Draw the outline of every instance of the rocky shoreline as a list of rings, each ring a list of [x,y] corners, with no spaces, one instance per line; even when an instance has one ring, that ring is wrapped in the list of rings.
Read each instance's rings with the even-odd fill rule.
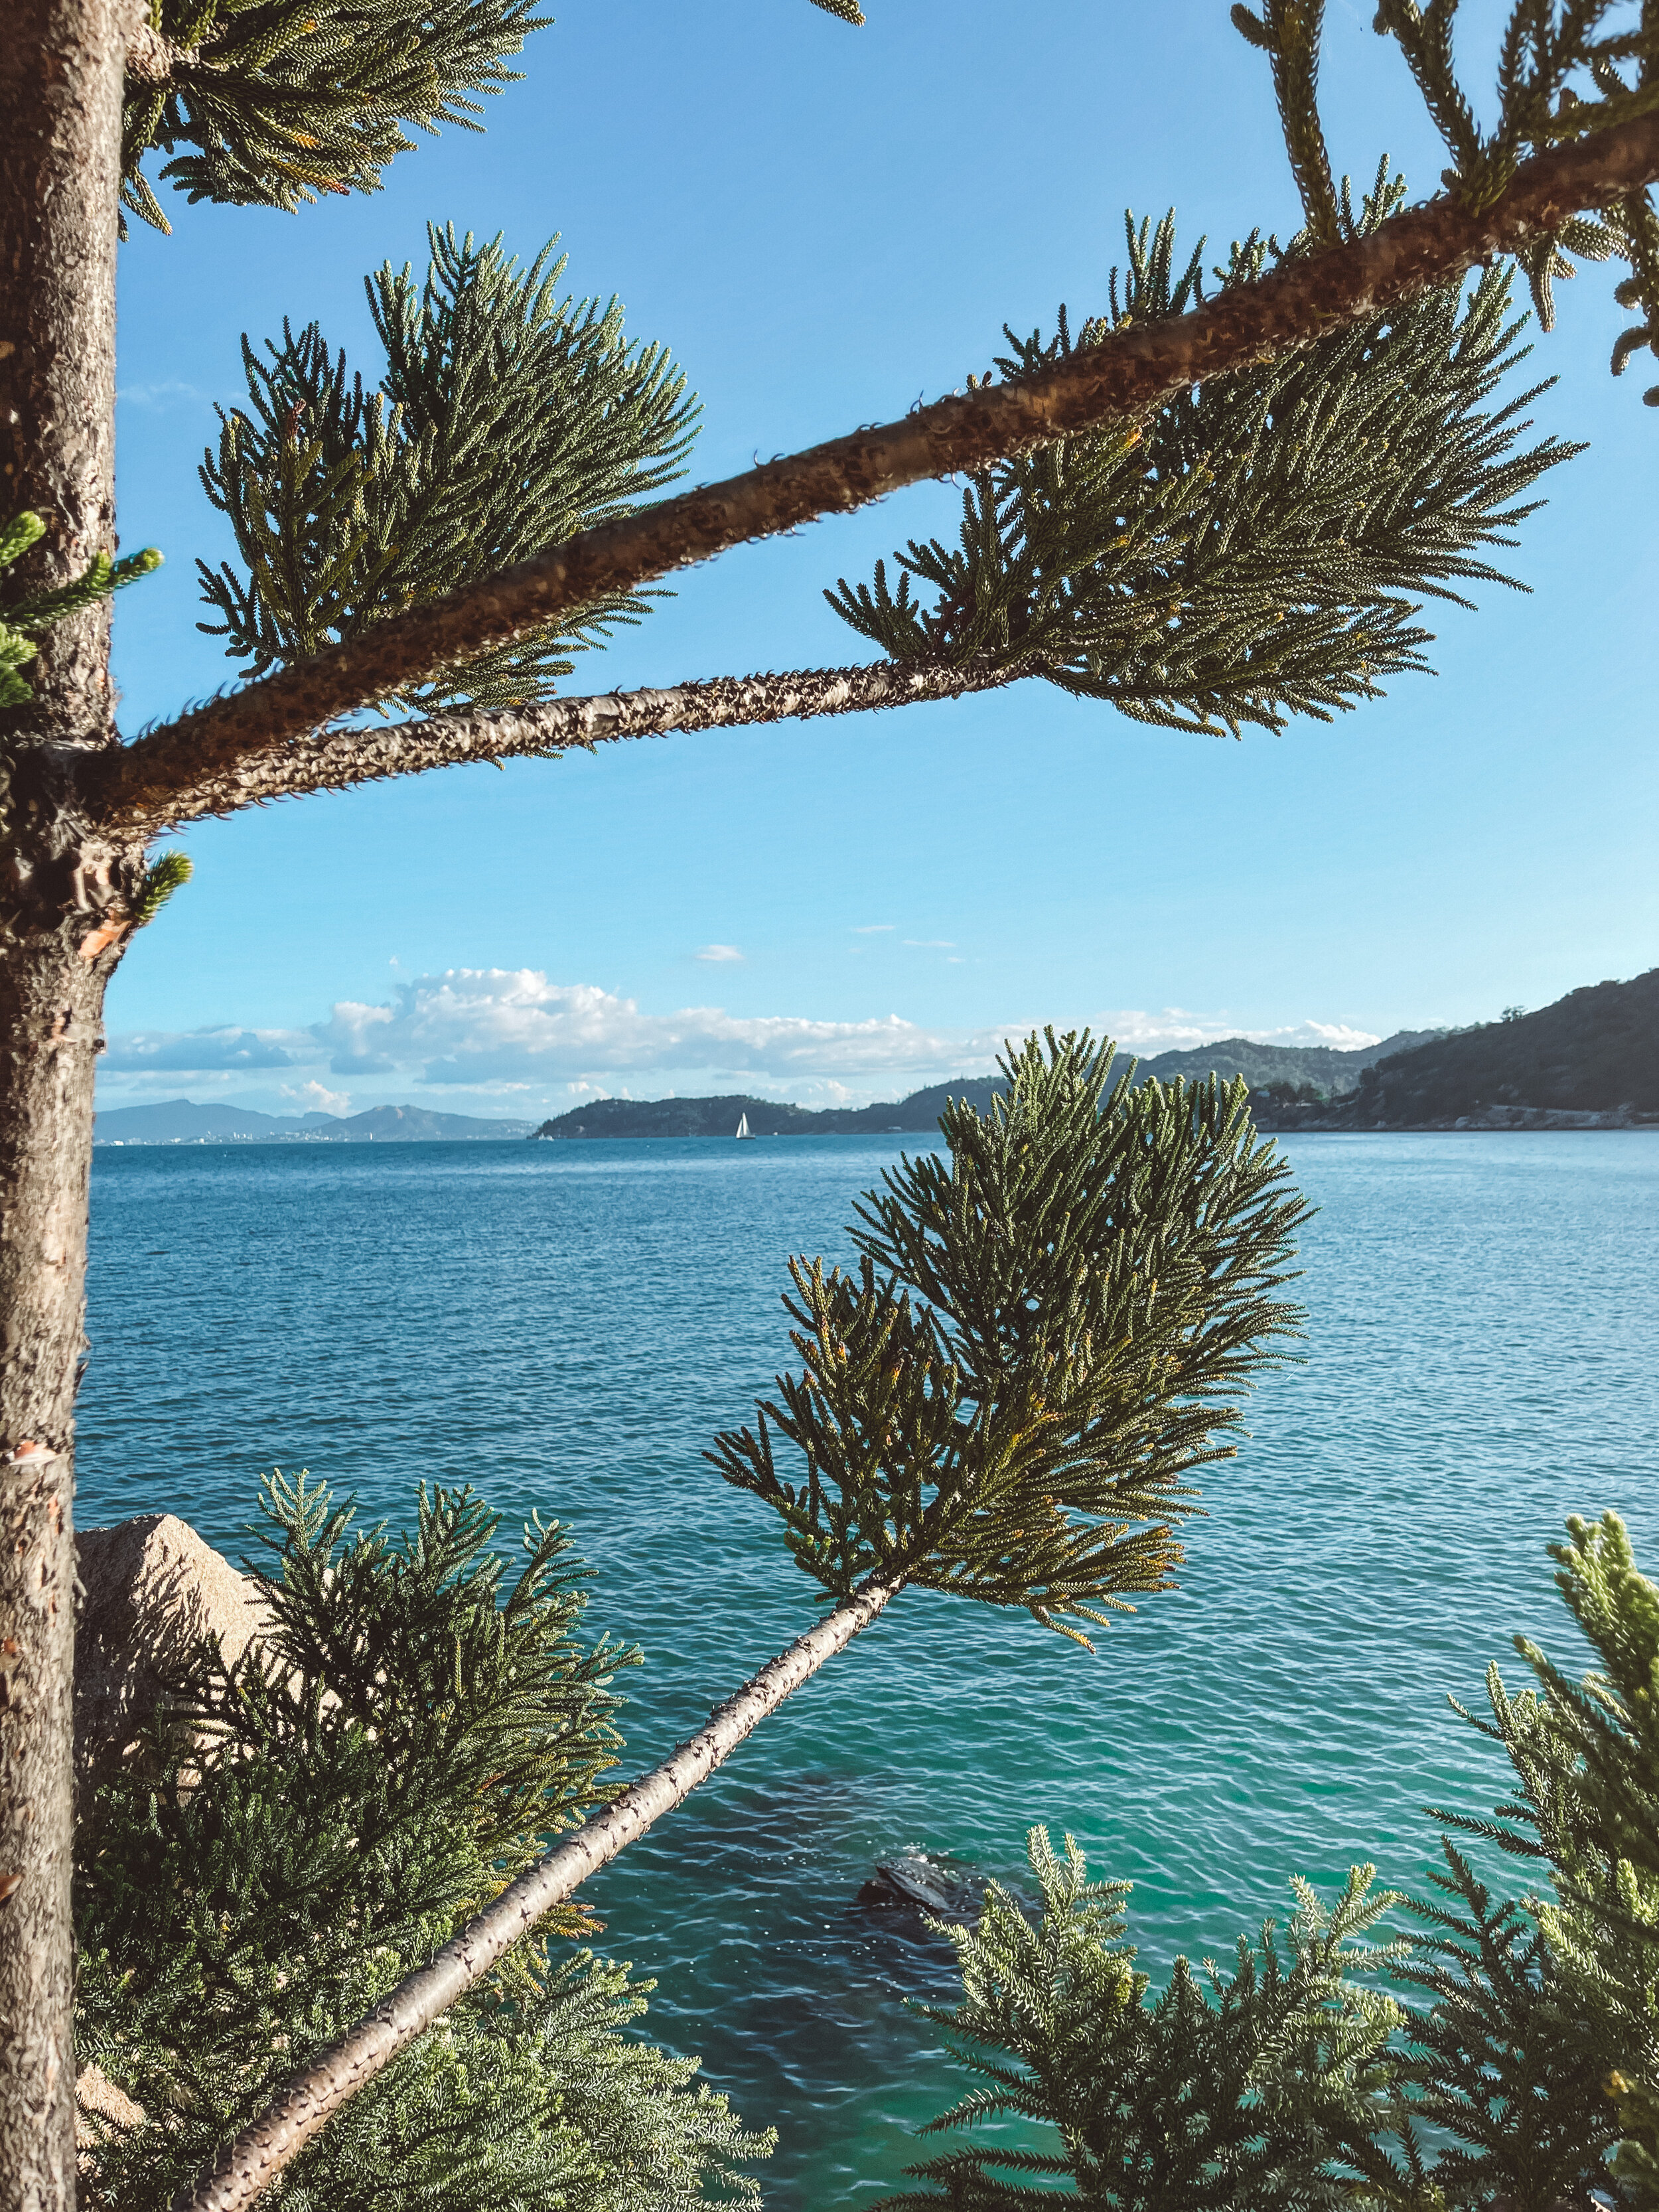
[[[1542,1108],[1522,1104],[1490,1106],[1456,1117],[1407,1121],[1377,1119],[1366,1111],[1365,1100],[1351,1097],[1330,1103],[1285,1105],[1253,1096],[1250,1109],[1257,1126],[1265,1134],[1298,1132],[1413,1133],[1501,1131],[1659,1129],[1659,1114],[1638,1111],[1628,1106],[1602,1110]]]

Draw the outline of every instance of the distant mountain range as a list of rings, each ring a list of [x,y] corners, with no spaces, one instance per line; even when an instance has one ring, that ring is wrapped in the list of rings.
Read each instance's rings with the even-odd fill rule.
[[[1242,1075],[1254,1091],[1274,1083],[1308,1084],[1332,1097],[1354,1091],[1361,1081],[1365,1070],[1384,1058],[1413,1048],[1446,1034],[1437,1030],[1398,1032],[1370,1046],[1346,1051],[1330,1048],[1286,1048],[1235,1037],[1201,1047],[1167,1052],[1141,1062],[1139,1075],[1167,1082],[1176,1076],[1197,1081],[1214,1073],[1231,1079]]]
[[[960,1077],[917,1091],[902,1100],[857,1109],[811,1109],[743,1094],[648,1101],[611,1098],[594,1101],[542,1123],[534,1136],[551,1139],[732,1137],[743,1116],[755,1136],[933,1132],[948,1097],[963,1098],[982,1114],[1004,1085],[1000,1079]],[[1411,1030],[1354,1051],[1264,1046],[1238,1037],[1190,1050],[1171,1051],[1139,1063],[1139,1078],[1198,1079],[1214,1072],[1230,1079],[1243,1074],[1254,1088],[1275,1082],[1309,1083],[1324,1091],[1350,1091],[1372,1061],[1441,1033]]]
[[[202,1105],[181,1099],[153,1104],[109,1109],[96,1115],[94,1141],[99,1144],[156,1145],[278,1141],[342,1142],[494,1139],[522,1139],[532,1133],[530,1121],[498,1121],[440,1112],[412,1106],[382,1106],[341,1118],[314,1111],[298,1116],[281,1116],[228,1105]]]

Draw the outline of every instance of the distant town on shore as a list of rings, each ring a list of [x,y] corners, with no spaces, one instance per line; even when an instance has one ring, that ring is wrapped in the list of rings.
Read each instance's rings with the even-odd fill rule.
[[[1245,1079],[1258,1124],[1266,1131],[1659,1127],[1659,968],[1630,980],[1588,986],[1534,1013],[1512,1007],[1498,1021],[1458,1030],[1403,1031],[1358,1050],[1273,1046],[1238,1037],[1139,1060],[1136,1079]],[[343,1118],[315,1111],[292,1117],[181,1099],[111,1109],[97,1115],[96,1142],[116,1146],[292,1141],[317,1143],[732,1137],[742,1120],[753,1137],[931,1133],[948,1097],[963,1098],[983,1112],[1002,1086],[997,1078],[962,1076],[870,1107],[813,1109],[743,1093],[698,1098],[596,1099],[541,1123],[451,1114],[414,1105],[382,1105]]]

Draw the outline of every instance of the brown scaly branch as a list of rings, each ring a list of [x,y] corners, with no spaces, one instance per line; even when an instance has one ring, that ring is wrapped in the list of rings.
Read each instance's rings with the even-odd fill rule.
[[[244,750],[213,775],[187,773],[184,796],[159,775],[146,753],[147,739],[109,757],[100,787],[101,820],[116,839],[147,838],[187,821],[307,791],[334,789],[449,765],[560,754],[616,740],[740,725],[865,712],[1000,687],[1030,672],[1002,664],[914,665],[885,661],[872,665],[715,678],[665,688],[556,700],[520,710],[459,712],[386,726],[336,730]]]
[[[872,1579],[761,1669],[665,1760],[631,1785],[501,1893],[427,1965],[410,1974],[366,2017],[316,2059],[174,2200],[172,2212],[236,2212],[254,2201],[336,2112],[494,1967],[544,1915],[703,1782],[764,1718],[872,1621],[903,1583]]]
[[[349,714],[538,627],[751,540],[781,533],[825,514],[850,512],[907,484],[975,469],[1112,419],[1139,416],[1179,389],[1273,358],[1334,330],[1382,316],[1395,305],[1547,234],[1581,211],[1610,206],[1659,179],[1659,115],[1646,115],[1528,160],[1492,206],[1473,211],[1446,195],[1394,217],[1373,233],[1289,263],[1255,284],[1231,289],[1194,312],[1119,331],[1035,375],[948,397],[906,416],[677,497],[566,542],[491,579],[383,622],[364,635],[212,702],[87,767],[82,791],[94,822],[138,792],[158,819],[213,810],[244,758],[264,758]]]
[[[127,76],[148,86],[161,86],[170,82],[178,66],[195,62],[199,58],[196,49],[182,50],[174,46],[146,21],[135,28],[126,53]]]

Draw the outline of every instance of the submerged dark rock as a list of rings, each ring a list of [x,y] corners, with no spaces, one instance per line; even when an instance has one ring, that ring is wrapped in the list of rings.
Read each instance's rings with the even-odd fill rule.
[[[857,1893],[856,1904],[869,1910],[908,1911],[949,1922],[964,1923],[978,1918],[986,1879],[952,1862],[912,1850],[893,1859],[878,1863],[873,1872]]]

